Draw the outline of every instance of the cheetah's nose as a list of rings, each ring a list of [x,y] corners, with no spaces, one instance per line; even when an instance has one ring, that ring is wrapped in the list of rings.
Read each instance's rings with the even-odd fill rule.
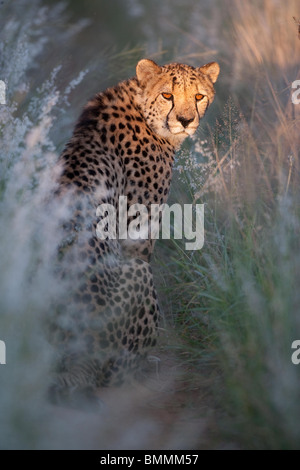
[[[176,116],[177,120],[181,123],[184,128],[186,128],[194,119],[195,118],[187,119],[185,117],[181,116]]]

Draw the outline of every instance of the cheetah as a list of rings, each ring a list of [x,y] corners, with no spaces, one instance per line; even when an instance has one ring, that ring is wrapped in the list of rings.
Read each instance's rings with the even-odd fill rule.
[[[97,207],[108,203],[117,209],[120,196],[127,196],[127,209],[134,204],[143,204],[149,208],[153,204],[164,204],[168,198],[175,152],[186,138],[193,135],[215,95],[214,86],[219,73],[219,64],[213,62],[198,68],[178,63],[160,66],[148,58],[137,62],[136,76],[98,94],[87,103],[75,127],[73,135],[59,158],[60,173],[56,197],[68,203],[68,216],[63,224],[63,241],[60,245],[61,276],[71,281],[64,306],[58,306],[50,322],[51,341],[57,346],[60,356],[54,381],[50,388],[50,399],[56,403],[61,399],[77,402],[83,398],[93,402],[97,396],[97,391],[102,387],[122,384],[127,377],[136,375],[141,361],[156,342],[160,312],[149,261],[154,247],[154,239],[138,239],[98,238],[97,225],[102,217],[97,217]]]

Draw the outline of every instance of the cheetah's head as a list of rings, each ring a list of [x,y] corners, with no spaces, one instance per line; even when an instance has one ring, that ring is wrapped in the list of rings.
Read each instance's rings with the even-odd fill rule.
[[[215,93],[213,85],[216,81],[220,70],[218,63],[214,62],[210,63],[198,68],[194,68],[190,66],[176,63],[171,64],[161,67],[151,60],[144,59],[138,62],[136,71],[140,90],[139,103],[148,124],[158,135],[165,138],[171,142],[174,146],[178,147],[186,137],[194,134],[199,124],[200,120],[204,115],[208,106],[212,103]]]

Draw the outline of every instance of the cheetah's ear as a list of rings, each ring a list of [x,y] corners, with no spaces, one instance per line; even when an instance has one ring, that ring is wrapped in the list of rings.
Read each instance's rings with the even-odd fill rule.
[[[141,86],[143,86],[155,75],[157,75],[161,73],[161,67],[157,65],[154,61],[147,59],[143,59],[138,62],[136,69],[136,72],[138,80]]]
[[[220,71],[220,67],[218,63],[216,62],[211,62],[197,69],[198,70],[204,74],[209,76],[209,77],[213,84],[214,83],[215,83],[218,77]]]

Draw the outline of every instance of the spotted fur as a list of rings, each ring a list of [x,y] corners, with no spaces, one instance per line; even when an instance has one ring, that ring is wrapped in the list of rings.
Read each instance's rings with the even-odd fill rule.
[[[65,238],[60,250],[60,257],[63,261],[61,276],[71,279],[72,288],[66,297],[65,306],[58,306],[50,326],[52,340],[59,350],[61,358],[56,379],[51,388],[51,398],[69,396],[70,389],[81,397],[82,391],[93,397],[93,390],[103,386],[122,383],[127,374],[134,374],[138,367],[139,361],[156,342],[159,311],[149,260],[154,247],[154,240],[100,240],[96,234],[97,217],[96,210],[98,205],[105,203],[118,207],[119,196],[127,196],[128,206],[138,203],[146,205],[166,203],[168,197],[175,151],[186,137],[194,133],[207,108],[215,98],[213,85],[219,73],[219,66],[214,62],[198,69],[182,64],[172,64],[161,67],[146,58],[137,64],[137,76],[99,94],[87,103],[75,127],[73,136],[60,157],[59,164],[62,170],[57,196],[61,201],[68,200],[71,215],[64,225]]]

